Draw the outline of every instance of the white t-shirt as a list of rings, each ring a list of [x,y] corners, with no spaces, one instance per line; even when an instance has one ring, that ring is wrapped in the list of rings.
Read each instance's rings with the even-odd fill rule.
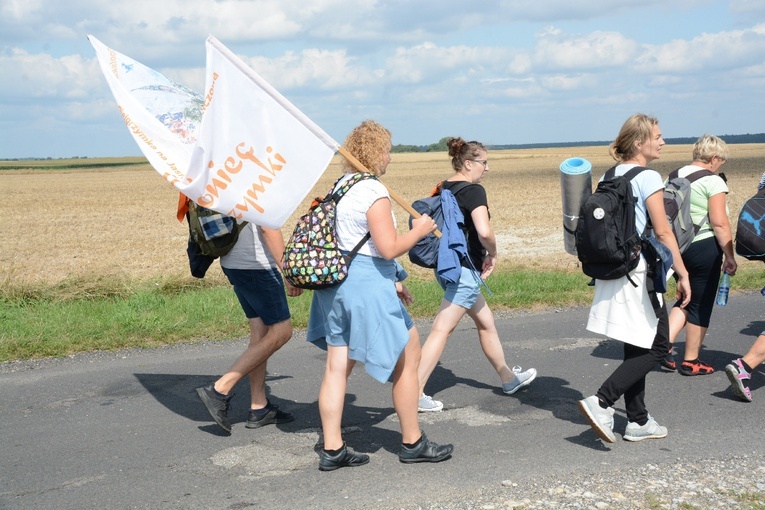
[[[276,261],[266,247],[263,239],[262,232],[256,225],[249,223],[240,231],[238,240],[230,252],[220,258],[220,262],[221,266],[231,269],[268,269],[277,268]]]
[[[642,234],[647,223],[647,210],[645,200],[650,196],[656,192],[664,189],[663,179],[657,171],[651,169],[647,169],[639,173],[636,177],[631,180],[632,191],[637,200],[635,208],[635,219],[636,229],[639,234]],[[621,164],[616,167],[615,176],[619,176],[623,175],[633,168],[639,165],[633,164]]]
[[[336,227],[339,247],[343,250],[351,251],[355,246],[369,231],[369,227],[366,214],[373,203],[382,198],[390,199],[387,189],[382,183],[373,179],[367,179],[354,184],[337,204],[337,220]],[[371,238],[360,248],[359,253],[376,257],[381,257]],[[338,186],[343,183],[354,174],[346,174]],[[394,225],[396,225],[395,215],[393,217]]]

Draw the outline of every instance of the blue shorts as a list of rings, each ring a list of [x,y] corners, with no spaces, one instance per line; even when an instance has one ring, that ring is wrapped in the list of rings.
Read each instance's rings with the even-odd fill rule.
[[[479,280],[473,270],[469,268],[462,267],[460,277],[457,283],[451,283],[443,281],[436,273],[436,278],[438,282],[445,291],[444,299],[449,302],[467,309],[472,308],[481,294]]]
[[[245,314],[248,319],[260,318],[265,325],[272,325],[290,319],[290,314],[284,287],[281,275],[277,269],[234,269],[222,267],[224,273],[233,286],[236,295]]]

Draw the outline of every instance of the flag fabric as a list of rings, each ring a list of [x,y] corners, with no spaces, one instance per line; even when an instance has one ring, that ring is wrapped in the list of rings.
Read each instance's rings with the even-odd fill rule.
[[[140,149],[157,172],[171,182],[184,180],[202,117],[203,97],[189,89],[173,82],[157,72],[105,46],[93,36],[88,37],[95,50],[103,73],[112,92],[124,121]]]
[[[106,47],[90,35],[104,74],[126,122],[137,143],[156,171],[197,204],[238,219],[271,228],[280,228],[315,184],[340,146],[270,85],[211,35],[206,41],[207,57],[205,93],[199,95],[165,78],[160,74]]]

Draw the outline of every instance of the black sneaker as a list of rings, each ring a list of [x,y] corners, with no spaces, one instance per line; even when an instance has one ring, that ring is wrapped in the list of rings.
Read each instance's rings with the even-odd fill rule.
[[[325,450],[321,450],[319,466],[319,470],[324,471],[331,471],[343,467],[354,467],[364,465],[369,462],[369,456],[365,454],[359,454],[348,448],[344,443],[342,449],[338,455],[334,456],[330,456]]]
[[[197,388],[196,391],[199,397],[216,423],[228,433],[231,433],[231,425],[227,415],[230,401],[234,394],[232,393],[223,399],[216,394],[212,384],[208,385],[209,386]]]
[[[402,444],[399,454],[399,460],[403,463],[430,462],[439,462],[447,459],[451,457],[453,450],[453,444],[439,445],[427,439],[423,431],[421,441],[419,445],[413,448],[408,448]]]
[[[249,413],[248,420],[245,426],[250,429],[259,428],[266,425],[273,424],[279,424],[291,422],[294,420],[294,415],[290,413],[279,410],[277,406],[270,403],[268,403],[269,410],[267,413],[260,415],[251,409]]]
[[[677,365],[672,351],[670,351],[667,356],[660,361],[660,365],[664,368],[671,371],[675,371],[677,369]]]

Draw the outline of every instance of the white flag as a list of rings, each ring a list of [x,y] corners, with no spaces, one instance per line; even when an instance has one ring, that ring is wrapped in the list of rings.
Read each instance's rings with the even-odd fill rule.
[[[105,46],[93,36],[87,36],[95,49],[102,71],[109,85],[124,120],[140,149],[157,172],[171,182],[184,179],[190,160],[202,116],[203,98],[187,88],[173,82],[157,72]]]
[[[101,66],[127,124],[142,151],[155,169],[183,193],[200,205],[237,218],[271,228],[281,227],[317,181],[340,146],[258,75],[213,37],[207,39],[206,89],[203,96],[197,95],[163,77],[158,73],[104,46],[93,37],[89,37],[97,52]]]

